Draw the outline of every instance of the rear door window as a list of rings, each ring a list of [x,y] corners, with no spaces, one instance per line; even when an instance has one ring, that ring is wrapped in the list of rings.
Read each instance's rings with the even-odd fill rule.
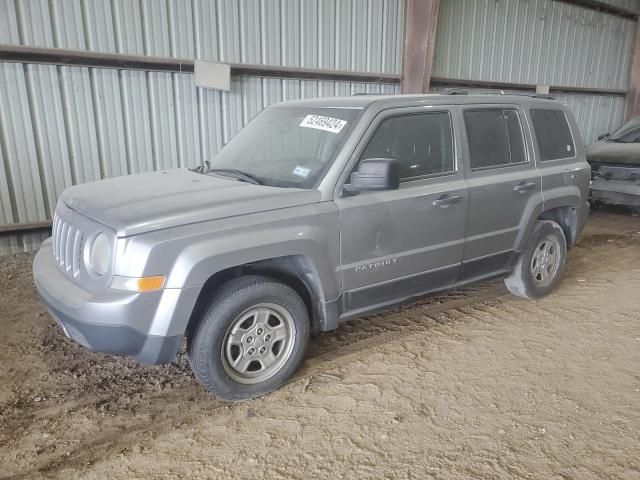
[[[533,126],[540,154],[540,159],[543,161],[571,158],[575,156],[575,147],[570,129],[564,112],[559,110],[539,109],[532,109],[530,112]]]
[[[471,167],[472,170],[478,170],[501,167],[524,163],[527,161],[525,150],[523,133],[519,115],[517,111],[512,109],[484,109],[482,110],[465,110],[464,116],[469,146]]]

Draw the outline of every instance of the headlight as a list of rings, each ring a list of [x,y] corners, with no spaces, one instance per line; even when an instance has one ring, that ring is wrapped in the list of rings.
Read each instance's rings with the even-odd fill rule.
[[[111,245],[107,236],[105,233],[99,233],[93,240],[90,245],[89,256],[88,254],[89,265],[94,272],[101,276],[106,274],[109,270],[112,257]]]

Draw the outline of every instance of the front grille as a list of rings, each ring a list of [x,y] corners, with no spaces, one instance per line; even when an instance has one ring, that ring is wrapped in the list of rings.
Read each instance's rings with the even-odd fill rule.
[[[52,229],[53,245],[53,253],[55,260],[62,270],[76,277],[80,272],[81,259],[83,247],[84,237],[83,232],[77,229],[69,220],[55,212]]]

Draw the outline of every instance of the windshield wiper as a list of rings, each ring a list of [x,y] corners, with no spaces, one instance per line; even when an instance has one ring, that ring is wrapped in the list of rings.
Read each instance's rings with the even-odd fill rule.
[[[239,180],[249,183],[257,185],[263,185],[262,181],[256,177],[250,174],[237,169],[217,168],[219,169],[210,169],[206,172],[209,173],[219,174],[225,176],[230,176]]]
[[[204,160],[201,164],[193,168],[188,169],[193,172],[205,174],[209,172],[210,168],[210,163],[208,160]]]

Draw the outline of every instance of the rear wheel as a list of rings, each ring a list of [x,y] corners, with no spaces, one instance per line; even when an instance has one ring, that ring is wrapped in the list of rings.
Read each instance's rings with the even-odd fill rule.
[[[199,325],[188,337],[188,355],[191,366],[197,378],[211,393],[228,400],[243,400],[264,394],[282,385],[297,369],[303,358],[309,335],[309,320],[306,306],[298,294],[288,286],[272,279],[260,276],[247,276],[232,280],[225,285],[211,302]]]
[[[550,293],[558,283],[565,264],[566,254],[566,239],[562,228],[555,222],[548,220],[539,220],[536,224],[527,245],[520,255],[511,275],[505,279],[505,284],[509,291],[515,295],[526,298],[533,299],[540,298]]]

